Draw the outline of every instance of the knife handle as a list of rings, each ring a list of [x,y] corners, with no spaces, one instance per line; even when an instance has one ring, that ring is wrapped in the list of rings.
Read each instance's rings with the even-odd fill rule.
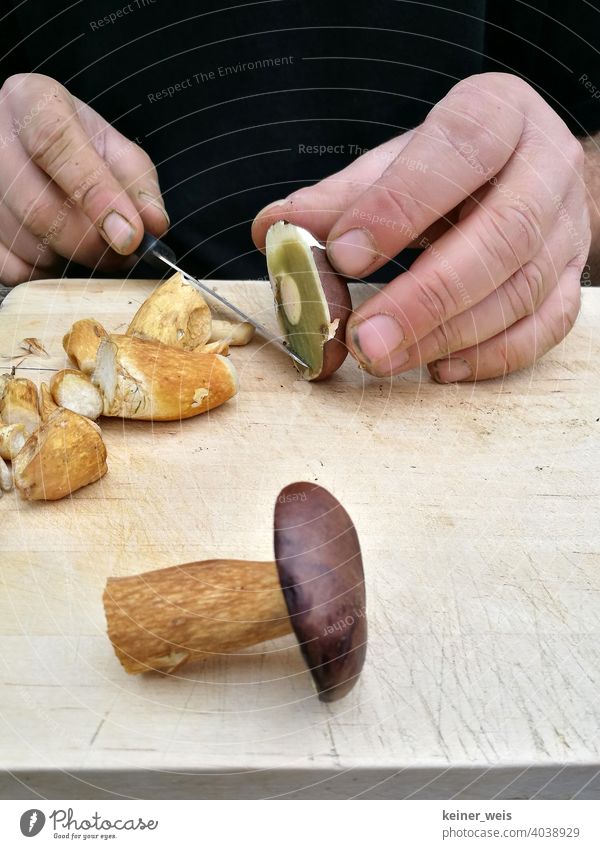
[[[139,260],[142,260],[153,267],[165,272],[165,265],[161,260],[162,256],[171,262],[176,264],[176,256],[173,250],[161,240],[147,233],[145,233],[140,244],[135,252]]]

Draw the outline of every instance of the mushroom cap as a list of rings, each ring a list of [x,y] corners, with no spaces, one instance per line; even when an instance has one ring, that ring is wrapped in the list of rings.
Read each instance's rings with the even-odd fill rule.
[[[321,701],[330,702],[341,698],[349,692],[356,682],[364,664],[367,642],[366,598],[360,544],[353,522],[342,506],[328,491],[313,483],[298,482],[286,486],[277,497],[274,515],[274,546],[279,578],[291,621],[303,655],[312,675]]]

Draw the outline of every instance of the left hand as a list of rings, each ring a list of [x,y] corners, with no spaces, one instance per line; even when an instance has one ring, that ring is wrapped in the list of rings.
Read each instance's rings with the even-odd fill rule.
[[[471,381],[499,376],[531,364],[564,338],[574,324],[580,305],[580,278],[590,248],[590,230],[583,174],[583,148],[552,108],[524,81],[513,75],[490,73],[463,79],[433,108],[421,126],[366,153],[340,172],[261,210],[253,225],[254,242],[262,249],[268,225],[281,218],[307,228],[327,245],[330,261],[341,273],[362,278],[390,261],[408,245],[425,248],[416,261],[356,310],[348,324],[347,345],[365,369],[378,376],[396,374],[426,363],[437,382]]]

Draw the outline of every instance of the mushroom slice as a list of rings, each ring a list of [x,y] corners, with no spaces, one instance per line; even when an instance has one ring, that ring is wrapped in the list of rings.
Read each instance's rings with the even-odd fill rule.
[[[266,238],[266,259],[280,328],[290,349],[308,364],[308,369],[298,369],[306,380],[322,380],[334,373],[342,364],[348,352],[345,342],[345,330],[352,308],[347,282],[334,271],[327,258],[325,248],[306,229],[281,221],[270,226]]]
[[[106,451],[99,428],[94,422],[67,409],[57,408],[25,444],[15,459],[13,465],[15,486],[24,500],[57,500],[71,494],[82,487],[99,479],[107,472]]]
[[[0,458],[11,461],[15,458],[27,440],[28,436],[25,426],[20,423],[5,425],[0,423]]]
[[[211,313],[208,305],[199,291],[185,279],[181,273],[177,272],[157,288],[142,304],[133,318],[127,331],[127,335],[160,342],[170,346],[190,351],[202,348],[211,338]]]
[[[95,367],[96,357],[101,341],[108,338],[108,333],[98,321],[88,318],[76,321],[69,332],[63,337],[63,348],[69,357],[81,371],[88,375],[92,373]]]
[[[103,398],[101,392],[92,382],[89,376],[82,372],[74,369],[63,369],[54,375],[51,382],[50,389],[54,402],[59,406],[73,411],[92,420],[96,420],[101,414],[103,410]]]
[[[32,434],[39,426],[41,421],[37,389],[34,383],[26,378],[19,378],[9,375],[0,384],[0,416],[5,424],[22,424],[28,436]]]

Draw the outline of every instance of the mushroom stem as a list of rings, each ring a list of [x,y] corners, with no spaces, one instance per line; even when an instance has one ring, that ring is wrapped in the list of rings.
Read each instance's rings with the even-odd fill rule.
[[[118,659],[129,674],[136,674],[152,670],[172,673],[189,661],[205,660],[215,655],[231,653],[293,631],[275,563],[237,560],[211,560],[190,563],[126,577],[108,578],[103,598],[109,636]]]

